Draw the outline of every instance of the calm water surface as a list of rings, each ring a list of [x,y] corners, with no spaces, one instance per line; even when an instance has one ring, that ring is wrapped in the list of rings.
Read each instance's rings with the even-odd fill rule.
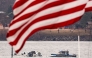
[[[42,56],[43,57],[34,57],[37,58],[52,58],[50,57],[52,53],[57,53],[62,50],[69,50],[69,53],[72,54],[76,54],[77,56],[77,58],[78,58],[78,42],[76,41],[27,41],[25,45],[21,51],[19,52],[18,56],[14,56],[13,58],[31,58],[29,57],[23,56],[20,54],[24,52],[27,53],[31,51],[41,52]],[[90,41],[81,41],[80,44],[80,57],[83,58],[92,58],[92,42]],[[8,41],[0,41],[0,58],[11,58],[11,46],[6,42]],[[60,56],[59,58],[61,58]],[[63,56],[62,58],[64,58]],[[71,58],[73,58],[72,56]]]

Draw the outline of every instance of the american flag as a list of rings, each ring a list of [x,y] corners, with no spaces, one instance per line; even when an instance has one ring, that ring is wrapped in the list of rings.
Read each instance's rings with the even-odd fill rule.
[[[17,54],[23,47],[26,41],[31,35],[40,30],[49,29],[50,29],[66,26],[72,24],[78,21],[84,13],[88,11],[92,11],[92,0],[16,0],[13,6],[13,10],[14,18],[11,22],[9,28],[8,32],[7,33],[7,39],[9,43],[14,49]]]

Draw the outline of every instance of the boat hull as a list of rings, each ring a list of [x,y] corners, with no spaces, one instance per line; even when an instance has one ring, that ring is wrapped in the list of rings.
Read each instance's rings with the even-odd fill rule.
[[[76,55],[68,55],[56,54],[51,54],[52,56],[50,57],[76,57]]]

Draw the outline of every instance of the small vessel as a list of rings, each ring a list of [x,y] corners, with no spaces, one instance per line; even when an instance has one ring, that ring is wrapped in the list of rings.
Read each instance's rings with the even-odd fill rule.
[[[70,56],[69,51],[59,51],[59,54],[51,54],[51,57],[76,57],[76,54],[71,55]]]
[[[37,53],[37,55],[35,51],[32,51],[28,53],[27,56],[30,57],[41,57],[42,56],[40,52]]]
[[[19,56],[30,57],[42,57],[41,52],[31,51],[27,53],[26,52],[22,53],[21,54],[21,55],[14,53],[14,56]]]

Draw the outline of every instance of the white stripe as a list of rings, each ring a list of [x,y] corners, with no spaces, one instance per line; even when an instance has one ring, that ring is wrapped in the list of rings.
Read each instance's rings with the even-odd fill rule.
[[[61,11],[69,9],[76,7],[87,3],[86,1],[76,1],[62,5],[50,8],[49,8],[38,13],[36,15],[34,18],[31,19],[34,19],[39,18],[39,17],[47,15],[55,12],[60,12],[58,11],[63,10]]]
[[[31,19],[31,21],[33,21],[31,18],[35,16],[35,15],[25,20],[18,22],[17,22],[8,29],[10,30],[8,31],[13,30],[19,27],[23,24],[29,20]],[[56,12],[61,11],[60,7],[56,7],[58,8],[54,8],[45,12],[45,13],[49,14],[51,11],[52,13]],[[6,39],[10,42],[12,42],[16,39],[11,39],[14,38],[13,36],[9,37]],[[18,34],[23,30],[19,31],[21,30],[17,31],[17,32],[14,36],[18,36]],[[21,28],[24,29],[26,27],[22,28],[24,27]],[[56,10],[57,10],[58,11],[56,11]],[[15,38],[16,38],[17,37],[15,37]]]
[[[47,15],[53,13],[58,12],[62,10],[62,11],[68,9],[73,8],[80,5],[87,3],[83,1],[82,3],[79,1],[75,2],[77,1],[69,3],[62,5],[61,5],[54,7],[49,8],[40,12],[35,15],[32,15],[34,16],[27,18],[29,19],[24,19],[27,21],[23,22],[25,21],[21,22],[23,21],[17,22],[10,27],[9,30],[11,30],[15,29],[19,27],[23,24],[29,20],[31,21],[30,22],[34,20],[39,17]],[[30,19],[31,19],[32,20],[30,20]],[[16,26],[18,27],[15,27]]]
[[[53,0],[48,1],[49,0],[47,0],[43,2],[42,2],[31,7],[27,9],[22,13],[20,15],[13,19],[13,21],[26,14],[36,11],[41,8],[48,4],[56,1],[56,0],[53,1]],[[21,8],[20,7],[20,9],[21,9]]]
[[[13,7],[18,1],[19,3],[19,0],[15,0],[14,5],[13,3]]]
[[[18,17],[13,20],[15,20],[24,15],[35,11],[39,9],[38,7],[40,7],[40,8],[54,1],[51,0],[50,1],[46,2],[48,3],[44,2],[42,4],[38,4],[34,6],[29,8],[24,12],[18,16]],[[65,5],[69,5],[67,6],[66,7],[66,9],[68,9],[78,5],[83,5],[81,4],[87,3],[88,0],[84,0],[86,1],[82,0],[80,1],[75,1],[70,3],[64,4]],[[65,7],[63,8],[65,9]],[[45,3],[47,4],[44,4]],[[36,8],[37,8],[37,9],[36,10]],[[30,10],[31,10],[31,11],[30,12]],[[62,6],[63,6],[63,5],[62,5]]]
[[[9,30],[11,30],[15,29],[19,27],[24,23],[28,21],[28,20],[33,21],[35,19],[32,19],[33,17],[38,15],[39,17],[39,12],[37,15],[33,15],[32,17],[27,18],[25,22],[23,21],[17,22],[10,27]],[[45,15],[57,12],[61,11],[62,7],[62,4],[61,7],[54,7],[50,9],[47,9],[44,13],[43,11],[42,15]],[[56,10],[57,10],[57,11],[56,12]],[[41,15],[41,14],[40,13],[40,15]],[[15,28],[15,26],[16,26],[16,27]]]
[[[33,15],[33,16],[25,20],[25,22],[23,21],[17,22],[8,29],[11,30],[15,29],[19,27],[23,24],[29,20],[36,15]],[[50,0],[48,3],[44,2],[46,3],[44,6],[47,4],[51,3],[52,2],[58,1],[56,0],[52,0],[54,1]],[[37,5],[38,6],[33,8],[37,10],[37,9],[35,8],[40,7],[39,10],[41,7]],[[15,20],[19,18],[18,17],[16,18],[15,19]],[[30,7],[30,10],[28,9],[30,12],[31,8]],[[21,14],[20,17],[22,16]],[[43,2],[43,4],[44,4],[44,3]],[[34,11],[34,10],[33,9],[33,11]],[[56,10],[55,9],[55,11],[56,11]],[[27,12],[28,12],[28,11],[27,10]],[[13,19],[13,21],[14,21],[14,20]],[[18,27],[15,27],[16,26]]]
[[[7,37],[8,42],[13,42],[19,34],[21,31],[22,30],[18,30],[13,36]],[[19,25],[23,25],[21,24],[27,20],[24,20],[22,21],[16,24],[19,24],[14,26],[15,27],[17,27]],[[24,29],[23,27],[22,29]],[[11,28],[11,27],[10,26],[10,28]],[[10,30],[10,29],[9,28],[9,30]],[[13,29],[12,28],[12,30],[13,30]],[[9,34],[9,31],[8,32]],[[15,39],[14,40],[14,38],[15,38]]]
[[[43,26],[51,25],[52,24],[64,22],[72,19],[78,17],[82,16],[84,14],[84,10],[80,10],[82,11],[77,12],[67,15],[54,18],[42,21],[39,22],[34,24],[31,26],[30,27],[22,36],[18,42],[17,45],[15,45],[12,47],[16,50],[18,50],[21,46],[23,42],[27,36],[28,35],[34,30],[34,29],[39,28]]]
[[[19,7],[17,7],[17,8],[13,10],[14,15],[17,15],[18,14],[23,10],[30,4],[36,0],[28,0],[28,1]],[[20,3],[21,3],[21,2],[20,1]],[[21,10],[20,11],[20,9],[21,9]]]
[[[20,27],[21,26],[25,23],[30,19],[31,19],[30,17],[29,19],[23,20],[19,22],[17,22],[11,26],[10,26],[9,30],[13,30]]]
[[[92,1],[89,1],[86,6],[86,8],[92,7]]]

